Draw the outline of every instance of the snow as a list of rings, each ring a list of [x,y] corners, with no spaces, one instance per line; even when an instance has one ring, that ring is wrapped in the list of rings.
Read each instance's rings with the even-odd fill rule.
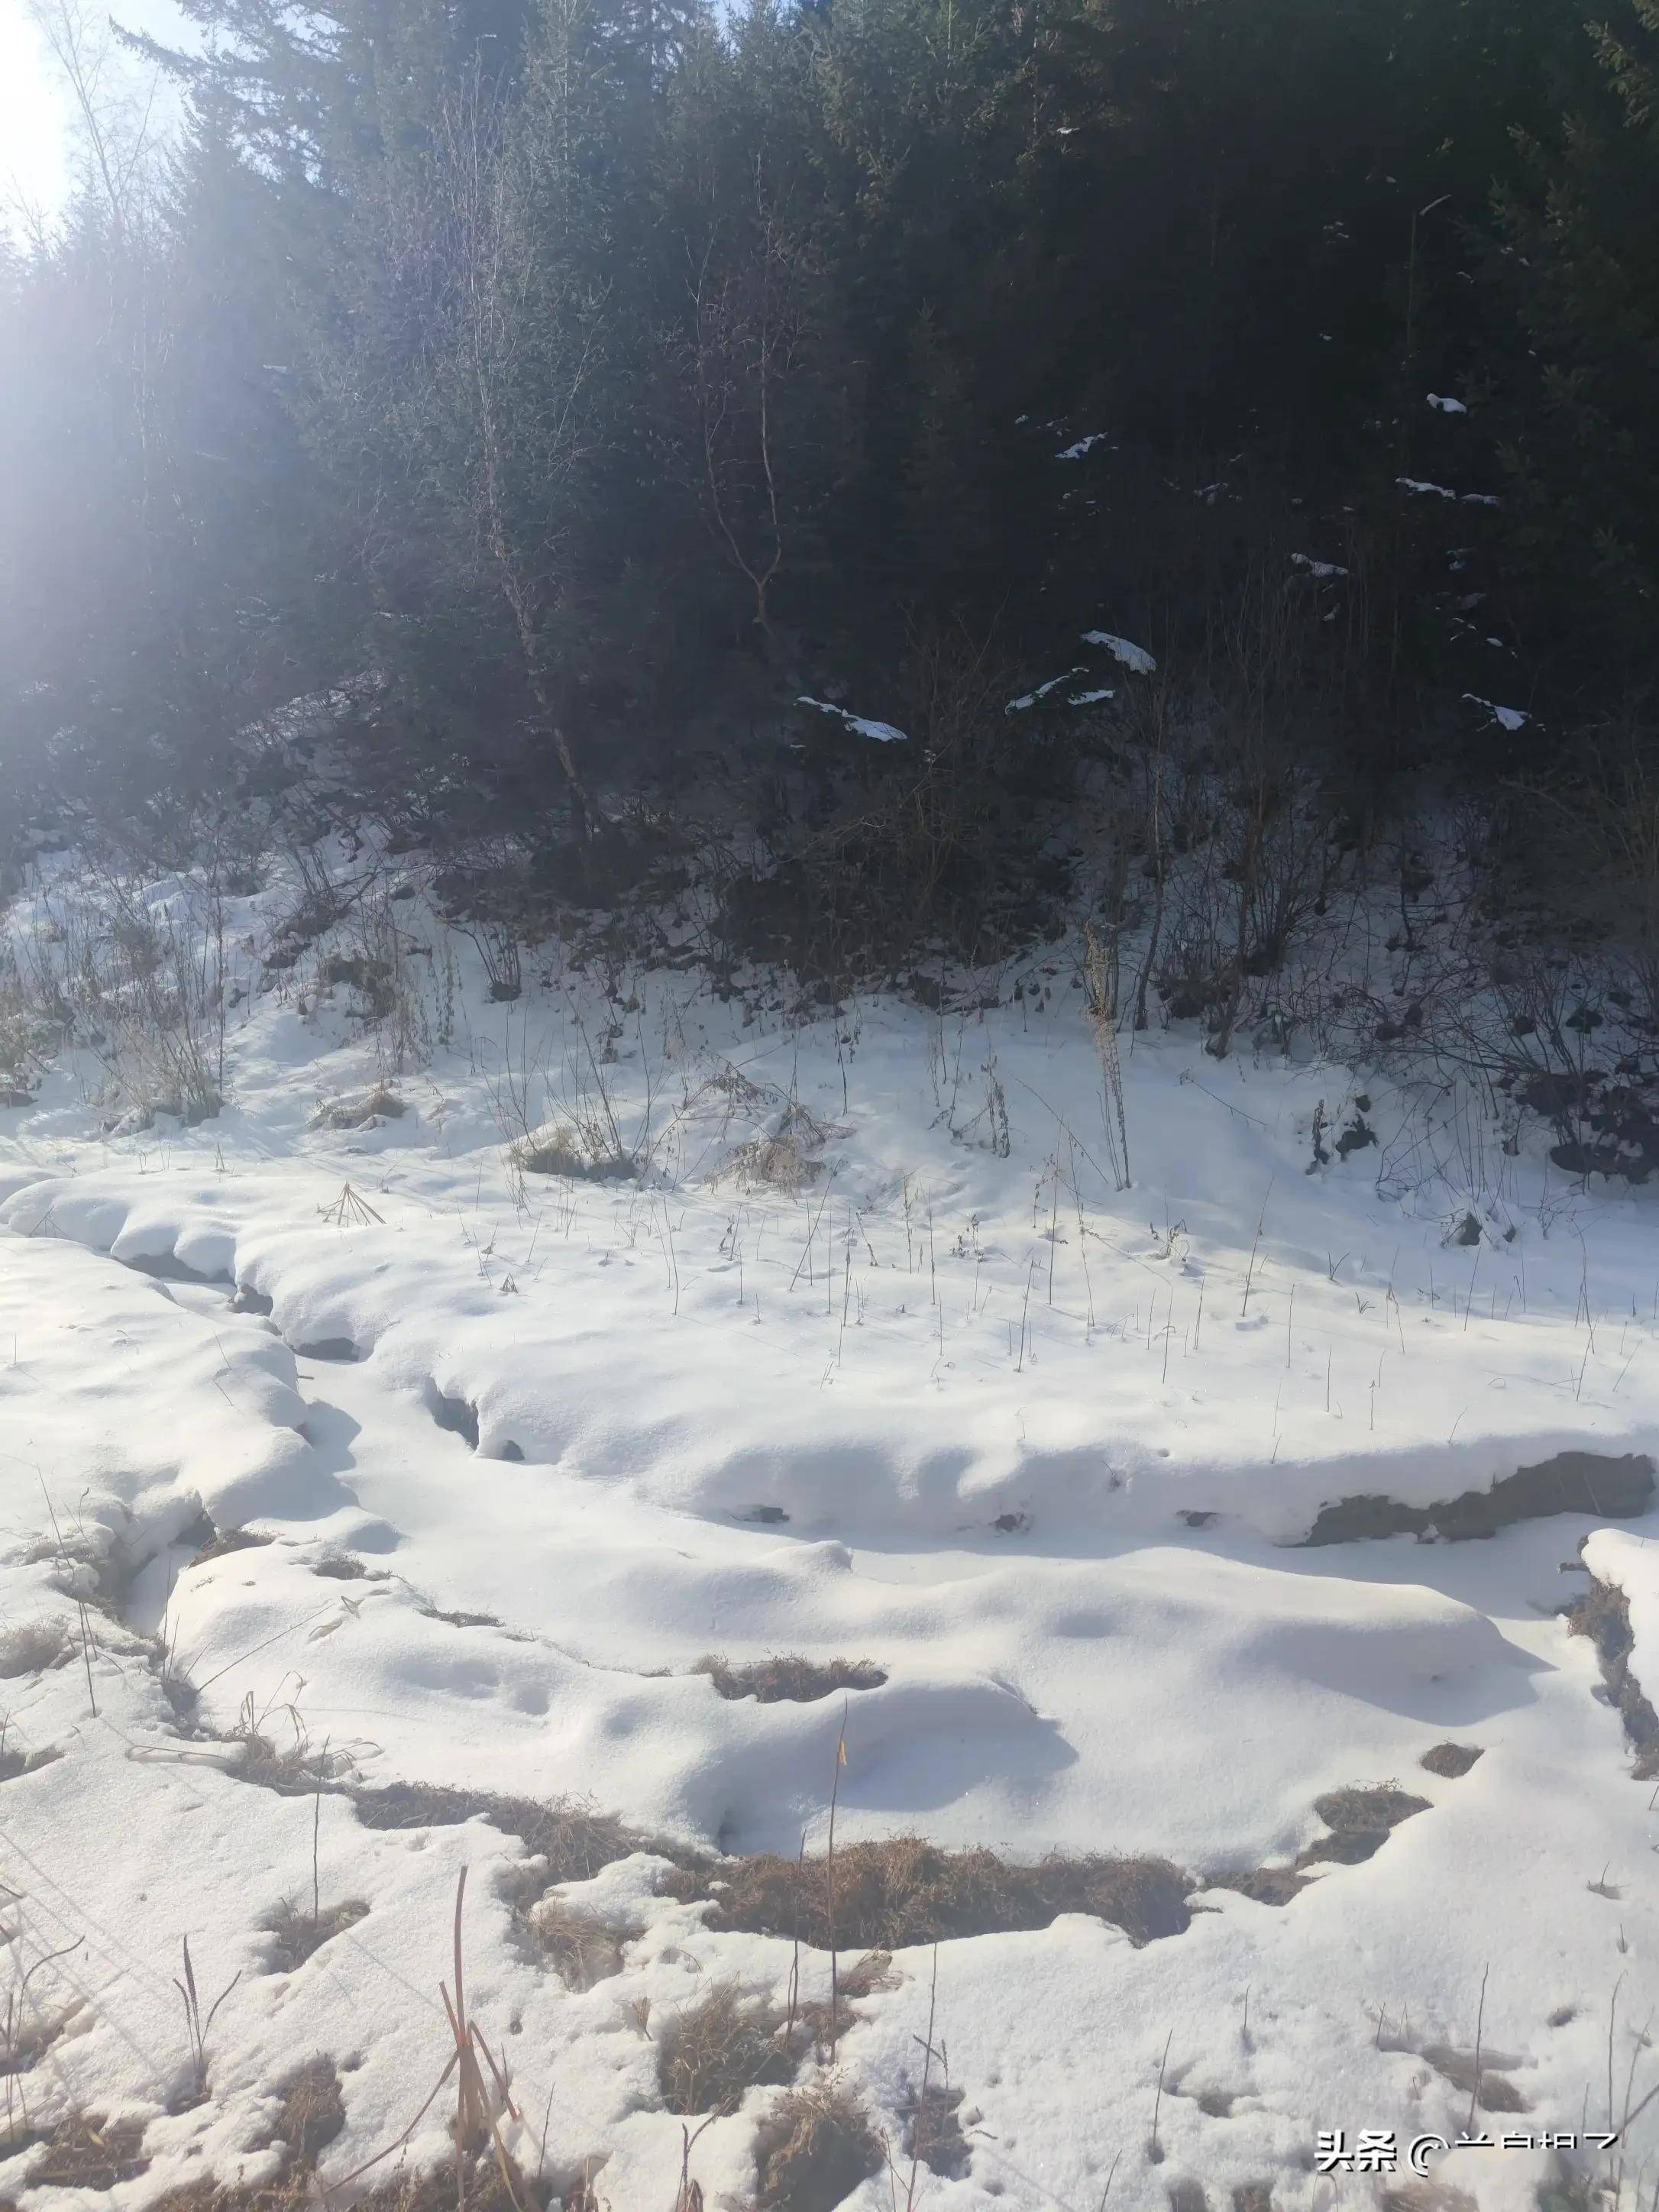
[[[1462,695],[1465,700],[1482,708],[1506,731],[1516,732],[1525,726],[1531,718],[1524,710],[1497,704],[1471,692]],[[1487,640],[1487,643],[1498,643],[1501,641]]]
[[[1145,648],[1121,636],[1098,630],[1091,630],[1083,634],[1085,642],[1102,647],[1109,652],[1121,665],[1133,672],[1151,674],[1156,672],[1157,663],[1152,654]]]
[[[1067,669],[1054,678],[1045,681],[1029,692],[1008,702],[1005,712],[1011,713],[1026,711],[1041,702],[1075,677],[1085,672],[1081,666]]]
[[[1080,667],[1073,667],[1037,686],[1031,691],[1007,702],[1005,711],[1009,714],[1028,710],[1085,672]],[[1115,689],[1109,687],[1088,689],[1068,696],[1064,703],[1073,708],[1099,703],[1116,696]]]
[[[1459,494],[1451,489],[1430,482],[1402,476],[1395,479],[1399,485],[1413,495],[1437,496],[1446,501],[1495,508],[1501,505],[1501,500],[1495,495],[1475,493]]]
[[[796,702],[839,719],[860,736],[881,743],[908,742],[907,733],[888,723],[860,717],[843,708],[803,695]]]
[[[1103,443],[1108,434],[1098,432],[1086,434],[1057,454],[1056,459],[1062,461],[1070,461],[1083,459],[1096,444]],[[1059,135],[1068,135],[1064,131]]]
[[[0,1784],[0,1864],[17,1974],[34,1968],[27,2001],[63,2030],[27,2079],[31,2113],[89,2111],[143,2120],[149,2171],[100,2201],[128,2212],[201,2175],[268,2177],[276,2094],[309,2055],[336,2061],[347,2118],[319,2172],[336,2184],[407,2130],[444,2063],[451,1912],[464,1865],[468,2002],[513,2070],[525,2158],[568,2179],[596,2153],[616,2212],[672,2202],[682,2136],[656,2085],[660,2024],[719,1980],[782,2001],[792,1945],[707,1928],[708,1906],[658,1894],[661,1861],[636,1853],[561,1893],[616,1931],[618,1971],[577,1990],[526,1942],[514,1905],[546,1886],[526,1846],[490,1821],[373,1829],[341,1794],[283,1796],[237,1778],[241,1717],[358,1780],[580,1797],[682,1850],[821,1850],[842,1734],[838,1838],[913,1832],[1031,1862],[1054,1850],[1167,1856],[1195,1878],[1191,1927],[1143,1947],[1090,1917],[940,1944],[937,2016],[970,2148],[967,2172],[927,2185],[940,2212],[1057,2204],[1163,2212],[1183,2180],[1218,2206],[1265,2179],[1285,2212],[1366,2202],[1310,2170],[1318,2128],[1459,2135],[1469,2094],[1443,2067],[1476,2039],[1528,2108],[1490,2127],[1574,2127],[1601,2110],[1613,1991],[1617,2059],[1650,2085],[1635,1986],[1659,1946],[1651,1814],[1589,1644],[1556,1614],[1591,1571],[1629,1595],[1637,1672],[1659,1683],[1659,1511],[1613,1528],[1588,1504],[1475,1541],[1302,1542],[1326,1504],[1365,1494],[1428,1506],[1574,1449],[1613,1456],[1659,1449],[1650,1196],[1566,1188],[1537,1146],[1503,1151],[1476,1111],[1309,1051],[1210,1056],[1187,1027],[1121,1032],[1127,1179],[1068,943],[981,978],[956,1012],[870,995],[804,1021],[678,968],[599,979],[556,944],[526,954],[524,997],[493,1004],[477,952],[416,894],[390,908],[409,951],[403,1038],[356,1015],[344,988],[259,960],[298,886],[275,863],[267,889],[234,905],[226,1109],[212,1122],[112,1131],[100,1068],[71,1054],[0,1129],[0,1621],[63,1640],[56,1663],[6,1666],[7,1748],[58,1756]],[[858,2012],[838,2060],[896,2146],[928,2021],[933,1955],[916,1948]],[[1281,1909],[1205,1881],[1295,1856],[1322,1833],[1322,1793],[1391,1780],[1427,1802],[1362,1864],[1328,1863]],[[508,1139],[568,1114],[598,1085],[641,1175],[611,1183],[519,1173]],[[695,1664],[706,1653],[874,1660],[881,1685],[801,1704],[723,1698]],[[753,2192],[756,2129],[778,2094],[759,2089],[698,2137],[694,2167],[710,2206]],[[1552,2154],[1464,2148],[1438,2170],[1494,2212],[1529,2211]],[[368,1912],[302,1966],[281,1972],[264,1921],[313,1887]],[[193,2104],[175,1976],[183,1936],[212,1995],[239,1974],[210,2036],[210,2095]],[[799,1185],[756,1181],[751,1146],[805,1128]],[[414,2166],[448,2154],[441,2098],[410,2140]],[[202,1516],[269,1540],[202,1559]],[[1455,1779],[1418,1763],[1448,1737],[1484,1752]],[[27,2185],[27,2152],[0,2172],[25,2212],[68,2196]],[[183,1717],[167,1699],[156,1637],[199,1693]],[[1377,1141],[1319,1159],[1314,1135],[1363,1121]],[[32,893],[14,926],[44,930],[54,908]],[[804,1990],[826,1993],[828,1958],[805,1952]],[[1653,2155],[1656,2106],[1637,2124],[1632,2157]],[[891,2210],[885,2174],[846,2201]],[[185,919],[187,884],[153,887]]]
[[[1345,578],[1351,573],[1346,567],[1317,560],[1299,552],[1291,556],[1293,564],[1304,569],[1316,579]]]
[[[1427,405],[1437,411],[1449,415],[1468,415],[1468,410],[1465,404],[1454,398],[1429,392],[1427,396]]]

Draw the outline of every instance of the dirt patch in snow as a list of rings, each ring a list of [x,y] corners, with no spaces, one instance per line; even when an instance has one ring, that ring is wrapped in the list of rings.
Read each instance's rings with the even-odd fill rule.
[[[0,1679],[13,1680],[42,1672],[56,1665],[69,1651],[69,1635],[65,1625],[60,1620],[44,1616],[39,1620],[23,1622],[0,1632]]]
[[[659,2085],[670,2111],[684,2118],[732,2114],[751,2087],[792,2084],[805,2052],[783,2017],[730,1984],[721,1984],[665,2020],[657,2030]]]
[[[848,2084],[832,2081],[795,2089],[781,2100],[762,2126],[757,2148],[758,2212],[834,2212],[863,2181],[880,2170],[884,2149],[867,2115]]]
[[[319,2156],[343,2132],[346,2117],[336,2068],[330,2058],[322,2056],[307,2063],[282,2087],[280,2109],[268,2136],[252,2148],[277,2147],[283,2156],[276,2179],[258,2184],[219,2184],[207,2179],[165,2193],[152,2207],[152,2212],[297,2212],[322,2200],[313,2173]],[[383,2204],[389,2201],[385,2187],[363,2202]],[[454,2176],[453,2166],[446,2169],[453,2202]]]
[[[688,1875],[703,1863],[690,1855],[638,1832],[614,1817],[576,1799],[526,1800],[447,1786],[401,1783],[346,1790],[364,1826],[382,1830],[453,1825],[479,1816],[522,1841],[529,1850],[547,1859],[547,1884],[588,1880],[611,1864],[640,1851],[673,1858]]]
[[[205,1524],[211,1532],[188,1561],[190,1566],[196,1567],[246,1549],[269,1547],[274,1539],[254,1534],[245,1529],[216,1530],[210,1521]]]
[[[900,2105],[903,2153],[943,2179],[961,2179],[968,2174],[970,2160],[969,2147],[960,2124],[963,2090],[930,2080],[925,2087],[915,2084]]]
[[[592,1915],[579,1912],[556,1894],[549,1894],[521,1914],[542,1953],[569,1989],[583,1991],[620,1972],[624,1960],[617,1932]]]
[[[1352,1786],[1324,1795],[1315,1802],[1314,1810],[1325,1820],[1328,1832],[1306,1845],[1289,1867],[1264,1867],[1214,1877],[1212,1887],[1234,1890],[1261,1903],[1281,1907],[1308,1885],[1305,1869],[1320,1863],[1360,1864],[1375,1856],[1395,1826],[1430,1807],[1429,1802],[1388,1784],[1365,1787]]]
[[[362,1900],[349,1900],[330,1907],[319,1906],[311,1912],[286,1899],[264,1925],[273,1940],[270,1964],[272,1972],[293,1972],[335,1937],[368,1916],[369,1906]]]
[[[1648,1510],[1655,1490],[1652,1462],[1644,1455],[1607,1455],[1571,1449],[1495,1482],[1487,1491],[1469,1491],[1454,1498],[1420,1508],[1406,1505],[1379,1493],[1351,1497],[1324,1505],[1304,1542],[1310,1547],[1407,1533],[1455,1540],[1492,1535],[1502,1528],[1521,1521],[1567,1512],[1590,1513],[1601,1518],[1632,1518]]]
[[[445,1395],[434,1384],[429,1404],[433,1419],[440,1429],[459,1435],[475,1451],[478,1449],[480,1435],[477,1410],[468,1401]]]
[[[27,2170],[27,2185],[31,2190],[58,2189],[107,2191],[146,2171],[149,2162],[141,2150],[145,2124],[138,2120],[116,2121],[89,2114],[72,2114],[61,2121],[48,2141],[43,2155]]]
[[[723,1657],[708,1654],[696,1662],[691,1671],[709,1677],[720,1698],[732,1701],[750,1697],[759,1702],[813,1702],[840,1690],[866,1690],[881,1687],[888,1679],[886,1672],[869,1661],[834,1661],[822,1665],[799,1655],[771,1655],[765,1660],[732,1666]]]
[[[1429,1808],[1429,1801],[1401,1790],[1392,1783],[1366,1787],[1346,1787],[1316,1799],[1314,1808],[1332,1832],[1333,1838],[1348,1839],[1340,1850],[1322,1849],[1320,1843],[1309,1847],[1309,1852],[1322,1857],[1341,1857],[1346,1863],[1371,1856],[1398,1823]]]
[[[26,1753],[14,1747],[0,1746],[0,1782],[9,1781],[35,1771],[55,1762],[64,1755],[58,1748],[48,1747]]]
[[[1031,1865],[1012,1863],[984,1849],[945,1851],[916,1836],[851,1844],[836,1854],[832,1876],[826,1859],[761,1855],[720,1867],[716,1878],[675,1876],[665,1887],[687,1900],[713,1892],[712,1928],[795,1937],[820,1949],[852,1947],[890,1950],[962,1936],[1045,1928],[1063,1913],[1089,1914],[1121,1928],[1137,1946],[1186,1930],[1191,1917],[1186,1901],[1194,1881],[1168,1861],[1152,1858],[1054,1856]]]
[[[1468,1773],[1484,1754],[1482,1747],[1461,1744],[1449,1740],[1433,1747],[1423,1754],[1419,1763],[1425,1771],[1444,1778],[1458,1778]]]
[[[362,1560],[337,1548],[328,1548],[313,1563],[311,1571],[319,1577],[343,1581],[366,1579],[369,1572]]]
[[[1629,1665],[1633,1643],[1627,1595],[1615,1585],[1593,1579],[1588,1590],[1565,1611],[1570,1634],[1588,1636],[1595,1645],[1609,1698],[1623,1719],[1626,1735],[1636,1755],[1632,1772],[1637,1779],[1649,1779],[1659,1774],[1659,1717]]]
[[[309,1126],[313,1129],[351,1131],[372,1127],[380,1120],[402,1118],[407,1110],[404,1100],[383,1084],[365,1093],[328,1102],[319,1106],[312,1117]]]

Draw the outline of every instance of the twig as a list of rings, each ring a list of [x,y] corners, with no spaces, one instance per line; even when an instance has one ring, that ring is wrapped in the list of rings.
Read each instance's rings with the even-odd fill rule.
[[[1161,2162],[1163,2155],[1158,2133],[1162,2095],[1164,2085],[1167,2060],[1173,2034],[1172,2028],[1168,2034],[1160,2063],[1155,2099],[1153,2125],[1148,2148],[1152,2162]]]
[[[1490,1968],[1488,1965],[1483,1971],[1477,2018],[1474,2070],[1468,2119],[1465,2130],[1466,2136],[1473,2134],[1476,2108],[1480,2085],[1485,1997]],[[1611,2073],[1609,2078],[1609,2106],[1611,2110]]]
[[[830,1948],[831,1998],[830,2028],[830,2063],[834,2066],[840,2022],[838,1949],[836,1940],[835,1885],[835,1834],[841,1774],[847,1765],[845,1735],[848,1706],[844,1705],[842,1723],[838,1739],[830,1808],[826,1860],[826,1901]]]

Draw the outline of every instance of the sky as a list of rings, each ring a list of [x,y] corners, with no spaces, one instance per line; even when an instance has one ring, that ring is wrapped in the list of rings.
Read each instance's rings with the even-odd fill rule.
[[[36,208],[49,216],[61,206],[73,176],[75,146],[72,104],[27,0],[0,0],[0,205],[14,221],[21,208]],[[111,12],[123,26],[170,39],[179,35],[183,22],[171,0],[117,0],[113,9],[80,2],[80,13],[92,37],[105,37],[101,28]]]

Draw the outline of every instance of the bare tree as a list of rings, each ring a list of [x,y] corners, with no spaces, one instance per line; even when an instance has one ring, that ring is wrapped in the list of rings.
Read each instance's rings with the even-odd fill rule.
[[[802,361],[809,335],[805,295],[811,249],[787,222],[757,158],[741,236],[732,225],[717,223],[692,268],[690,288],[694,324],[690,349],[696,391],[702,489],[710,524],[754,595],[754,623],[769,647],[775,642],[769,606],[770,586],[785,565],[789,536],[781,453],[781,404],[788,380]]]
[[[448,213],[455,237],[460,356],[477,442],[471,485],[475,526],[512,617],[528,684],[568,789],[580,834],[592,834],[594,812],[574,753],[547,644],[549,616],[562,584],[560,532],[546,522],[555,483],[568,484],[583,457],[588,393],[596,351],[592,323],[579,333],[554,384],[524,374],[532,300],[527,277],[536,252],[526,221],[521,181],[478,68],[442,112],[442,143],[451,187]],[[512,477],[532,460],[540,473],[535,522],[523,523]],[[538,360],[548,353],[544,332]]]
[[[63,79],[73,102],[88,172],[116,234],[125,236],[137,222],[147,192],[151,156],[155,149],[155,123],[160,74],[152,70],[143,82],[122,74],[108,22],[100,22],[76,0],[27,0],[27,13]]]
[[[556,633],[574,603],[584,472],[603,435],[598,383],[606,301],[580,286],[563,259],[577,214],[556,204],[560,170],[577,157],[560,139],[560,81],[550,76],[544,106],[514,110],[479,62],[438,100],[427,143],[390,156],[368,176],[349,260],[337,272],[340,313],[314,329],[322,417],[362,477],[365,566],[396,580],[421,566],[452,600],[477,589],[505,607],[535,730],[556,763],[579,836],[592,836],[597,818],[570,722],[571,689]]]

